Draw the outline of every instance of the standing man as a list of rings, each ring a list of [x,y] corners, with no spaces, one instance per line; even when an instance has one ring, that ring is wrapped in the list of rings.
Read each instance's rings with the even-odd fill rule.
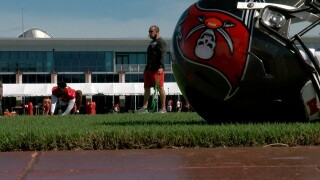
[[[50,115],[55,115],[59,114],[60,109],[62,111],[62,115],[74,114],[78,114],[79,112],[80,106],[82,102],[82,92],[81,90],[77,90],[77,91],[69,87],[66,86],[68,85],[64,82],[58,82],[56,86],[52,88],[51,103]],[[58,109],[57,107],[56,109],[57,105],[58,103]]]
[[[140,113],[147,113],[148,103],[150,96],[150,88],[153,87],[157,87],[159,91],[160,95],[160,101],[161,105],[159,111],[157,112],[162,113],[166,113],[166,96],[164,88],[164,75],[165,67],[164,62],[165,64],[166,50],[166,43],[160,36],[159,31],[160,31],[158,26],[154,25],[152,25],[149,29],[149,36],[152,40],[149,44],[147,51],[147,63],[144,72],[144,96],[143,107],[136,112]]]

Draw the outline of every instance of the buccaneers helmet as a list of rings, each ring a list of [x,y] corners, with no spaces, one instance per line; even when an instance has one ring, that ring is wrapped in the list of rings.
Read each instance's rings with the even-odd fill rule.
[[[304,41],[302,36],[315,27],[320,23],[320,0],[231,0],[227,1],[217,0],[200,0],[187,8],[180,18],[173,33],[171,49],[173,74],[183,95],[197,113],[209,122],[242,121],[257,121],[262,120],[279,121],[314,120],[320,118],[319,105],[320,86],[319,75],[320,70],[317,56],[318,52],[308,47]],[[308,26],[301,29],[299,33],[292,34],[290,28],[295,24],[303,21],[310,22]]]

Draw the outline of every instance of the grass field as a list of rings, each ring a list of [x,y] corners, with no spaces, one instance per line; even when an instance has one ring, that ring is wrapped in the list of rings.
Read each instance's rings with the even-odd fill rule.
[[[202,147],[206,148],[221,147],[257,147],[278,145],[287,146],[312,146],[320,144],[320,122],[312,123],[276,123],[278,122],[248,123],[208,124],[199,116],[195,113],[140,114],[124,113],[122,114],[90,115],[64,116],[27,116],[1,117],[0,122],[0,151],[30,151],[53,150],[86,150],[119,149],[140,149],[163,148],[195,148]]]

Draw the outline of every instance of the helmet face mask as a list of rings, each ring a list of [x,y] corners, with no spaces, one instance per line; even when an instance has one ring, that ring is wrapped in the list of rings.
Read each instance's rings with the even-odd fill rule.
[[[318,15],[320,14],[320,10],[319,6],[320,4],[318,0],[307,0],[305,3],[305,7],[300,9],[296,9],[292,10],[282,9],[278,7],[266,7],[261,11],[260,22],[268,31],[273,33],[276,36],[284,40],[290,49],[294,51],[297,55],[299,60],[301,61],[301,65],[304,70],[309,78],[313,88],[315,92],[311,92],[316,96],[320,97],[320,84],[319,73],[320,75],[319,61],[320,59],[317,59],[314,50],[309,48],[303,41],[302,36],[308,32],[316,27],[320,23],[320,19]],[[286,20],[290,22],[303,21],[310,21],[311,23],[309,26],[305,27],[298,33],[294,34],[290,37],[289,35],[285,36],[276,30],[284,25]],[[318,111],[320,110],[317,110],[317,116],[313,117],[307,117],[307,119],[311,120],[319,118]],[[308,110],[308,102],[310,101],[304,99]],[[310,115],[310,112],[307,112],[307,115]],[[309,107],[309,111],[313,108]],[[278,21],[273,21],[274,18]],[[316,109],[319,109],[317,106]]]
[[[320,1],[318,0],[306,0],[305,3],[306,6],[311,7],[309,6],[314,7],[318,7],[319,9],[320,5]]]
[[[314,114],[310,114],[310,109],[316,109],[307,106],[310,100],[315,98],[316,94],[320,95],[320,84],[318,76],[320,69],[317,60],[304,42],[301,37],[319,24],[318,19],[320,0],[310,0],[305,3],[299,0],[285,1],[281,4],[274,4],[275,0],[266,3],[258,2],[240,2],[236,1],[220,2],[209,0],[200,0],[185,11],[178,22],[173,35],[171,52],[173,59],[172,68],[180,90],[199,115],[209,122],[232,121],[243,119],[258,121],[264,119],[269,120],[283,118],[292,118],[300,120],[312,120],[320,116],[318,111],[313,110]],[[311,25],[306,27],[296,34],[290,35],[290,27],[294,24],[302,21],[311,21]],[[312,91],[314,95],[306,98],[303,91]],[[202,100],[207,100],[210,105],[205,105]]]

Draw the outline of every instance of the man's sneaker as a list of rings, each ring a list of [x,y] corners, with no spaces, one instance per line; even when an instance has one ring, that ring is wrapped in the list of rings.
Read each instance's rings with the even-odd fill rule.
[[[147,109],[142,108],[137,110],[134,112],[140,114],[149,113]]]
[[[166,112],[168,111],[161,109],[156,113],[162,113],[160,114],[164,113],[168,113]]]

